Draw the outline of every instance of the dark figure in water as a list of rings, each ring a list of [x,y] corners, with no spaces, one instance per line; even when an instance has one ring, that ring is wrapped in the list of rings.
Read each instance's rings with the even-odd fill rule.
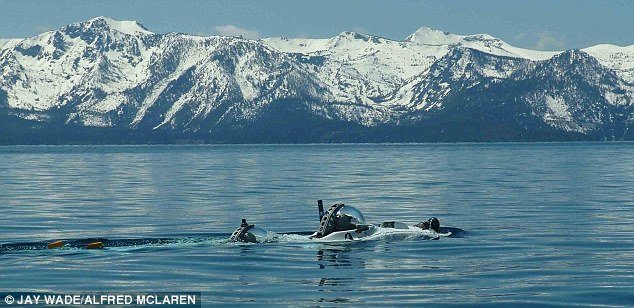
[[[440,232],[440,223],[438,219],[434,217],[433,217],[428,220],[429,221],[424,221],[420,223],[415,225],[415,226],[419,227],[424,230],[430,229],[436,232]]]

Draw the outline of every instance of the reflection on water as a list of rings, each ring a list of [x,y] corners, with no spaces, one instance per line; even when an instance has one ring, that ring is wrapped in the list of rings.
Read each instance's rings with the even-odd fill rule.
[[[309,306],[348,304],[356,305],[465,303],[623,305],[634,303],[633,261],[634,257],[634,144],[627,143],[530,144],[323,145],[122,146],[0,147],[0,211],[4,217],[0,229],[0,243],[33,242],[43,243],[62,238],[106,238],[110,239],[185,238],[194,234],[211,234],[201,241],[175,241],[165,245],[117,247],[100,251],[78,250],[40,251],[0,254],[0,289],[42,291],[202,291],[207,302],[279,304]],[[274,232],[311,231],[318,227],[316,199],[324,199],[327,204],[343,202],[361,209],[368,222],[396,220],[414,224],[435,215],[443,225],[468,230],[459,236],[435,241],[420,239],[394,239],[337,246],[290,242],[249,245],[218,244],[216,234],[230,234],[243,218]]]
[[[327,267],[336,268],[353,266],[362,268],[364,267],[363,260],[351,260],[349,253],[350,249],[348,248],[343,248],[339,249],[333,248],[330,249],[326,248],[320,248],[317,253],[317,260],[319,264],[319,269],[324,269]]]

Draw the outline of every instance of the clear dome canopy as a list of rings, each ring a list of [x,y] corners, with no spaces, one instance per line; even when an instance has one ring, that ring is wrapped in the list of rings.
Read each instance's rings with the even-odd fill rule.
[[[269,232],[266,230],[258,227],[254,227],[245,232],[243,236],[243,241],[257,243],[266,242],[268,239]]]
[[[352,206],[346,205],[345,205],[339,209],[336,214],[337,217],[346,216],[350,217],[351,219],[351,223],[355,224],[356,225],[364,225],[365,221],[364,217],[361,212],[356,208]]]

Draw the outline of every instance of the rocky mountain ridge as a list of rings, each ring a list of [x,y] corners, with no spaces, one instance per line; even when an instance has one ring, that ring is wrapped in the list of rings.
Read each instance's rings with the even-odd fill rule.
[[[0,40],[0,136],[5,135],[5,143],[19,143],[25,130],[36,140],[38,132],[55,137],[53,132],[82,135],[84,139],[99,138],[94,132],[115,131],[133,134],[173,136],[159,139],[168,142],[173,138],[202,140],[206,142],[323,142],[577,140],[628,140],[634,137],[634,46],[599,45],[579,50],[548,52],[521,49],[486,34],[462,36],[423,27],[402,41],[346,31],[330,39],[269,38],[260,40],[218,36],[205,37],[177,33],[155,34],[137,22],[98,17],[25,39]],[[106,142],[126,142],[113,137]]]

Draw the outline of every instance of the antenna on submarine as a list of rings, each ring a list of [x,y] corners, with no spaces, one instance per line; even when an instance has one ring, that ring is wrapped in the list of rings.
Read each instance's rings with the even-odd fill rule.
[[[317,202],[318,204],[319,218],[320,222],[321,220],[324,215],[324,211],[323,202],[322,200],[318,200]]]

